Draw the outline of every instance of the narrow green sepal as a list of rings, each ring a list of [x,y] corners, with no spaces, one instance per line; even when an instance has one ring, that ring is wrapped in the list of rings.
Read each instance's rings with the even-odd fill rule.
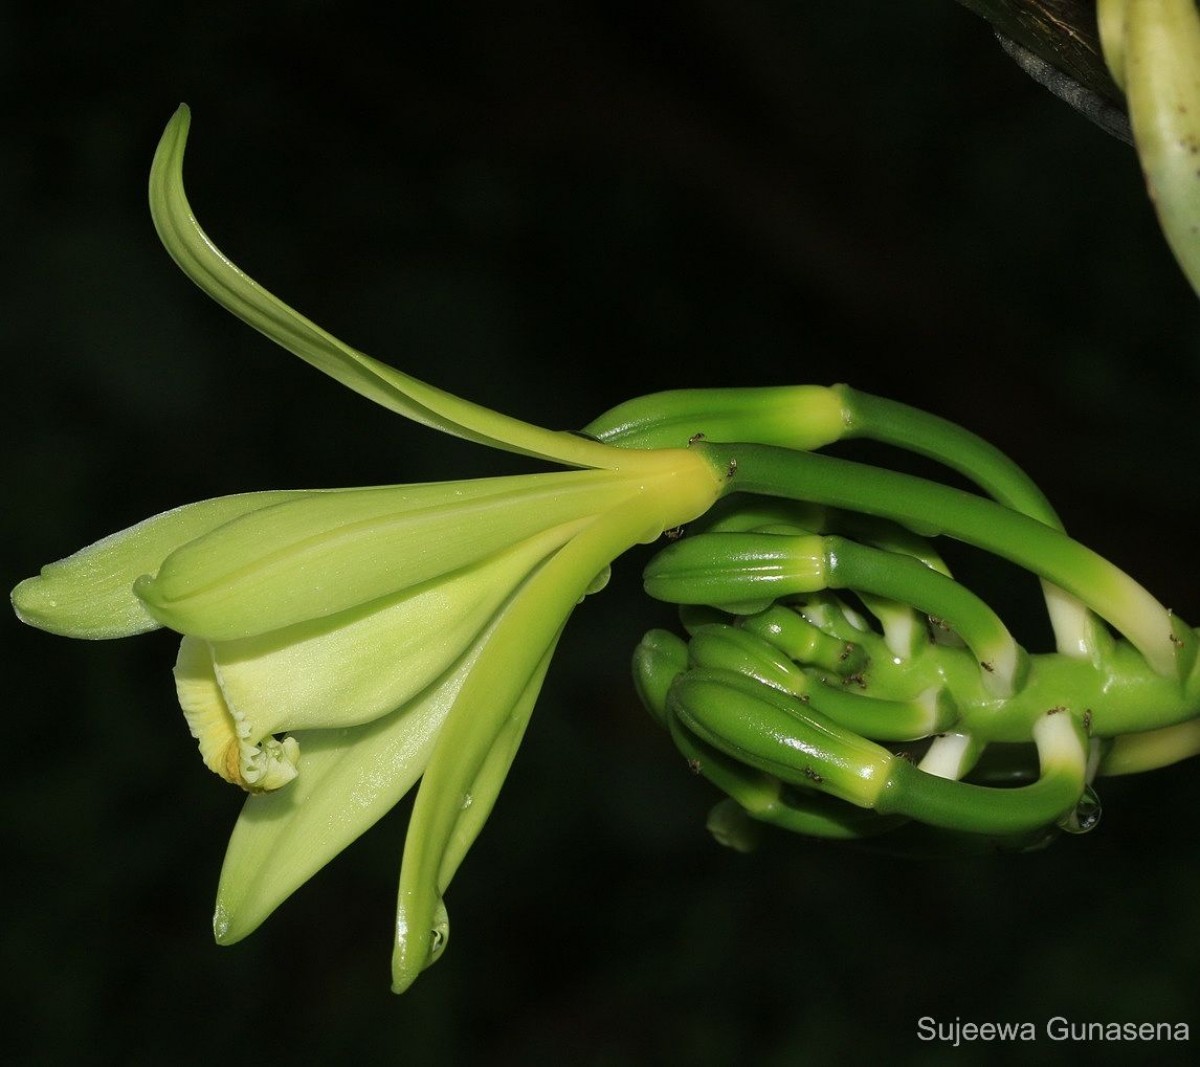
[[[182,546],[165,558],[157,573],[139,580],[134,589],[154,617],[177,631],[219,641],[248,637],[355,608],[473,564],[548,528],[583,520],[630,496],[629,479],[603,471],[573,471],[426,485],[396,486],[313,493],[244,515]]]
[[[149,202],[154,225],[165,248],[183,272],[216,302],[281,346],[354,391],[387,408],[424,425],[478,443],[573,466],[615,468],[624,462],[622,452],[572,433],[542,429],[459,398],[401,372],[341,342],[266,290],[228,259],[201,228],[192,211],[185,192],[182,169],[190,122],[190,110],[181,104],[165,128],[154,157],[149,181]]]
[[[214,934],[222,945],[238,941],[259,926],[280,903],[400,801],[424,771],[446,717],[480,651],[479,642],[442,679],[402,707],[366,725],[336,730],[316,730],[296,735],[303,753],[300,775],[286,789],[249,797],[235,826],[222,870],[214,920]]]

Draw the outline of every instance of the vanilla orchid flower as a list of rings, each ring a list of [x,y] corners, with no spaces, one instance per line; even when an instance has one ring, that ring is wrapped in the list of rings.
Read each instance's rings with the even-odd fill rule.
[[[418,381],[337,341],[251,280],[220,252],[195,221],[184,192],[181,169],[190,116],[182,106],[164,132],[152,168],[149,197],[156,227],[173,259],[207,294],[275,341],[368,399],[446,433],[579,469],[430,485],[242,494],[188,505],[147,520],[47,567],[12,592],[20,619],[56,634],[109,639],[167,626],[183,635],[175,672],[179,702],[207,767],[250,793],[233,833],[223,868],[214,920],[217,941],[233,943],[251,932],[294,890],[383,815],[421,778],[402,862],[393,958],[393,989],[401,992],[442,952],[448,934],[442,895],[493,806],[525,728],[558,637],[576,603],[604,581],[609,564],[621,553],[705,512],[722,492],[726,474],[688,448],[617,448],[576,434],[548,431],[488,410]]]

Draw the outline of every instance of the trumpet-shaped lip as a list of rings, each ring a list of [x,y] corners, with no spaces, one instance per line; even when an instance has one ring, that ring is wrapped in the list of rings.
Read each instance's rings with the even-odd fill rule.
[[[226,700],[214,670],[211,648],[207,642],[184,637],[174,671],[179,700],[192,736],[198,740],[202,758],[206,766],[225,780],[252,793],[274,791],[296,778],[300,747],[294,738],[252,738],[252,726],[238,708]]]

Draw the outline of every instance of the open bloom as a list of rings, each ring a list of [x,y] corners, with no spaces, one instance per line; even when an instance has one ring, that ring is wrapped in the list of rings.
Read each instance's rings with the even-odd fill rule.
[[[616,448],[573,434],[543,430],[460,400],[379,363],[332,338],[250,280],[221,254],[195,222],[182,187],[182,157],[190,117],[181,107],[162,137],[151,175],[151,207],[159,234],[183,270],[220,303],[316,367],[380,404],[443,431],[583,470],[429,485],[246,494],[206,501],[169,511],[48,566],[14,590],[13,603],[22,620],[55,633],[88,638],[120,637],[165,625],[184,635],[175,671],[179,701],[208,768],[251,793],[228,846],[213,922],[219,942],[234,942],[252,931],[283,899],[386,812],[421,778],[402,866],[393,958],[393,988],[403,991],[444,947],[447,931],[442,895],[490,811],[518,746],[560,632],[575,604],[604,581],[609,563],[624,551],[704,512],[722,492],[723,475],[700,455],[684,448]]]

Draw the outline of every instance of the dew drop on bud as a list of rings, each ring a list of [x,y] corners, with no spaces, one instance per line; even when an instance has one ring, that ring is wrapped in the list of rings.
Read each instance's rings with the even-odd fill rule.
[[[707,822],[707,828],[718,843],[739,852],[748,853],[755,849],[761,836],[761,825],[751,819],[743,808],[729,797],[715,805],[710,813]]]
[[[1074,810],[1066,815],[1058,822],[1058,826],[1065,832],[1075,834],[1082,834],[1091,831],[1099,824],[1102,812],[1101,804],[1098,795],[1091,786],[1087,786]]]

